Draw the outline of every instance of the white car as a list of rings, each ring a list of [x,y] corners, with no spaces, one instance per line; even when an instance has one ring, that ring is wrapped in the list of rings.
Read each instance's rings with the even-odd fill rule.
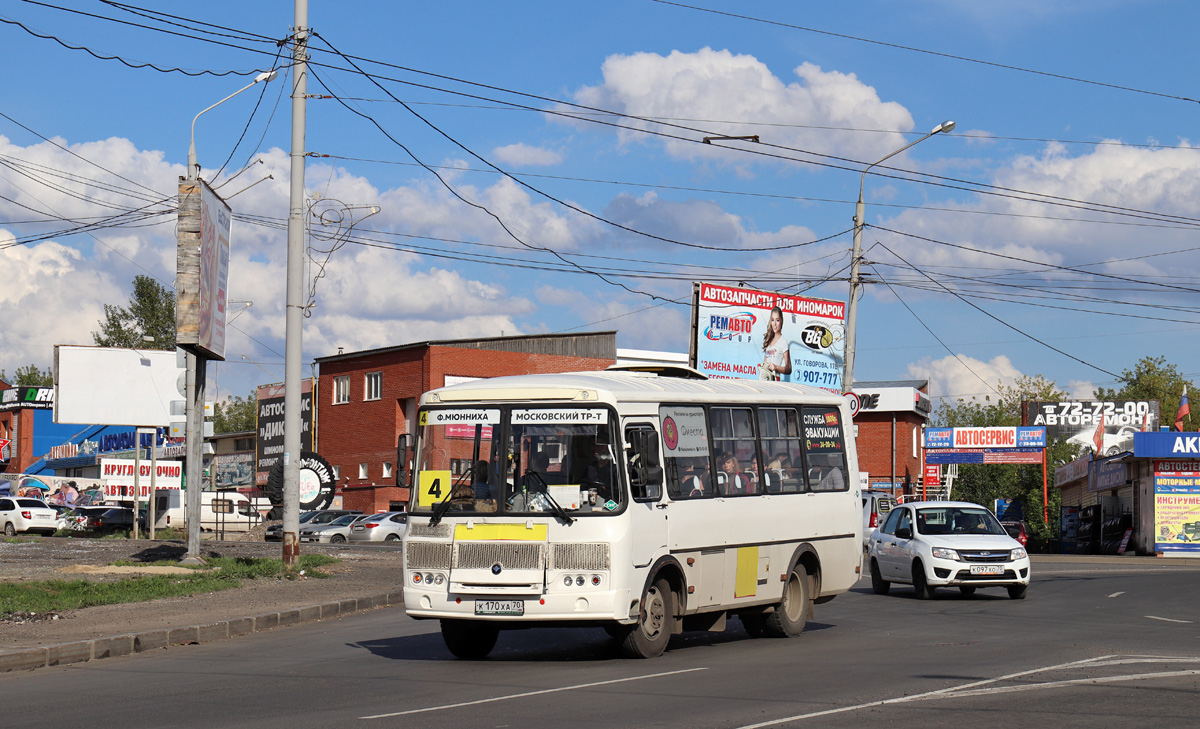
[[[1024,599],[1030,580],[1030,560],[1024,547],[1010,536],[988,509],[975,503],[950,501],[932,501],[900,504],[894,507],[883,524],[872,533],[868,547],[868,560],[873,592],[886,595],[892,582],[911,584],[920,599],[931,599],[937,587],[956,587],[965,595],[971,595],[980,587],[1005,587],[1011,599]]]
[[[372,515],[370,518],[357,520],[351,527],[348,537],[349,543],[374,542],[399,542],[403,537],[407,528],[407,512],[384,512]]]
[[[0,526],[7,537],[26,532],[39,532],[52,535],[57,529],[57,512],[38,499],[23,497],[0,497]]]

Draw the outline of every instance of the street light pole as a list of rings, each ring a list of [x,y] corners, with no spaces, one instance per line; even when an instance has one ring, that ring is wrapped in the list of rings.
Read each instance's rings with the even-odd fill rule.
[[[304,277],[305,241],[304,237],[305,209],[304,192],[308,38],[310,31],[307,25],[308,0],[294,0],[293,55],[292,128],[290,158],[290,197],[287,230],[284,421],[282,551],[282,561],[288,567],[294,566],[299,558],[299,467],[301,459],[301,426],[302,328],[304,307],[306,303]]]
[[[948,132],[954,129],[955,121],[947,120],[923,136],[867,166],[862,173],[859,192],[855,210],[849,296],[847,304],[847,316],[844,369],[842,388],[842,392],[850,392],[852,388],[855,351],[857,302],[861,285],[860,270],[862,255],[861,240],[865,214],[863,196],[866,174],[872,168],[940,132]]]
[[[195,125],[200,116],[257,84],[261,82],[269,82],[275,79],[278,73],[275,69],[267,72],[260,73],[252,82],[198,113],[194,118],[191,127],[190,142],[187,161],[188,180],[195,180],[199,178],[200,169],[198,164],[195,143]]]

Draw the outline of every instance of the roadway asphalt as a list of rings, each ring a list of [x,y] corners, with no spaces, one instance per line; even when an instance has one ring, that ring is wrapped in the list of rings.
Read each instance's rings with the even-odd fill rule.
[[[365,596],[328,597],[318,603],[296,607],[293,600],[280,610],[263,605],[260,598],[253,614],[244,614],[234,607],[226,607],[224,614],[207,615],[202,624],[182,617],[174,627],[162,627],[161,621],[152,628],[138,624],[138,611],[130,611],[128,629],[115,634],[95,635],[87,638],[30,647],[0,648],[0,672],[34,669],[104,659],[179,645],[205,643],[235,638],[258,632],[350,615],[358,612],[402,604],[402,589],[393,587]],[[1163,558],[1135,556],[1051,555],[1032,555],[1035,574],[1091,564],[1094,569],[1151,569],[1200,566],[1200,558]],[[181,603],[181,614],[194,618],[194,611],[184,611]]]

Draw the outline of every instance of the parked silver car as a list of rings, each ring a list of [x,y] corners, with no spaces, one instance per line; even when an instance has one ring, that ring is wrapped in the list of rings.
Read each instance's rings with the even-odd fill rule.
[[[361,515],[360,510],[329,509],[323,510],[306,511],[300,514],[299,522],[301,527],[328,524],[337,518],[348,514]],[[282,541],[282,522],[277,522],[266,527],[264,537],[264,541]]]
[[[299,542],[312,542],[336,544],[347,543],[351,526],[360,520],[370,519],[372,515],[348,514],[337,518],[327,524],[312,526],[311,522],[299,531]]]
[[[407,528],[407,512],[384,512],[375,514],[352,525],[349,535],[349,543],[382,542],[399,542],[403,537]]]
[[[5,535],[10,536],[25,532],[38,532],[52,535],[56,530],[57,512],[38,499],[23,497],[2,497],[0,501],[0,525]]]

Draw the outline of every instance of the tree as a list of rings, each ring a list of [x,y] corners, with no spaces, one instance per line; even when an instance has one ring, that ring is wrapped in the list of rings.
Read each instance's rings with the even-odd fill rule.
[[[105,318],[100,323],[100,332],[93,332],[94,343],[99,346],[166,350],[175,349],[175,294],[150,276],[138,275],[133,281],[134,289],[127,308],[104,304]]]
[[[962,464],[955,482],[952,498],[977,503],[991,508],[997,498],[1013,499],[1021,501],[1033,540],[1042,543],[1057,536],[1058,524],[1057,516],[1061,502],[1061,492],[1052,488],[1048,489],[1049,502],[1045,507],[1052,517],[1047,525],[1043,520],[1043,479],[1041,466],[1037,464]],[[997,396],[986,396],[982,402],[959,399],[953,404],[942,402],[932,421],[943,427],[995,427],[1021,425],[1021,402],[1026,401],[1059,402],[1069,394],[1057,388],[1054,382],[1038,376],[1020,378],[1011,386],[997,384]],[[1073,460],[1078,455],[1079,447],[1057,440],[1048,444],[1046,456],[1049,480],[1055,467]]]
[[[252,391],[246,398],[234,396],[226,400],[215,403],[214,408],[214,433],[218,434],[250,431],[256,429],[257,401],[256,391]]]
[[[1165,357],[1147,357],[1142,358],[1132,370],[1124,370],[1121,379],[1123,386],[1120,390],[1096,388],[1094,395],[1097,400],[1109,401],[1114,400],[1158,400],[1160,404],[1161,425],[1173,425],[1185,385],[1192,390],[1192,383],[1184,379],[1174,364],[1167,364]],[[1194,419],[1190,422],[1196,426],[1200,421]]]
[[[48,367],[43,371],[33,364],[22,367],[18,367],[14,374],[14,379],[11,383],[4,370],[0,368],[0,379],[15,386],[53,387],[53,371]]]

